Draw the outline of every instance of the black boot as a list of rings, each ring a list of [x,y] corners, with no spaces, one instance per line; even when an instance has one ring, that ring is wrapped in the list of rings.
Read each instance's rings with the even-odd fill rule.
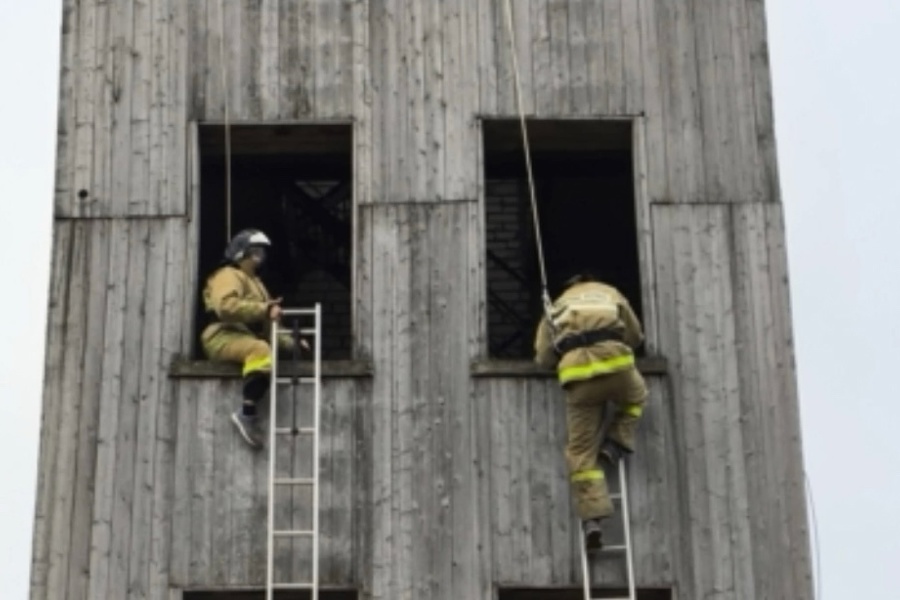
[[[602,549],[603,545],[602,536],[601,519],[590,519],[582,521],[583,535],[584,533],[586,552],[596,552]]]
[[[613,467],[617,466],[620,460],[626,455],[631,453],[631,451],[612,439],[605,439],[602,443],[599,452],[599,458],[608,465]]]

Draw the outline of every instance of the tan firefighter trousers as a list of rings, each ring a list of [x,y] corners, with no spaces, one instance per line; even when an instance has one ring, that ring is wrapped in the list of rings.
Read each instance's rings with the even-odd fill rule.
[[[610,499],[604,472],[598,461],[605,410],[615,410],[607,436],[628,450],[634,451],[634,436],[637,423],[642,414],[647,394],[645,382],[636,368],[626,370],[581,381],[566,384],[568,441],[566,455],[571,481],[571,488],[578,515],[582,520],[608,517],[615,511]]]
[[[244,399],[256,402],[260,401],[268,388],[268,380],[272,365],[270,346],[267,342],[249,333],[220,329],[209,335],[205,332],[201,339],[205,353],[212,360],[242,363],[242,373],[244,381]]]

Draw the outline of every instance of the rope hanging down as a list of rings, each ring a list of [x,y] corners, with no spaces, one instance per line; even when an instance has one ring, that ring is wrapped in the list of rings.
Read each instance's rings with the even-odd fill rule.
[[[516,47],[516,43],[511,0],[506,0],[505,5],[506,11],[506,22],[510,43],[514,81],[515,95],[522,135],[524,154],[534,229],[542,292],[541,294],[544,311],[549,325],[553,326],[551,315],[552,304],[549,294],[539,215],[534,182],[529,141],[524,110],[522,103],[521,87]]]
[[[226,205],[226,240],[230,240],[232,233],[232,204],[231,181],[231,140],[227,72],[227,68],[225,60],[225,32],[224,3],[220,7],[220,15],[221,33],[219,43],[222,83],[222,90],[224,102],[224,131],[225,153],[225,183]]]

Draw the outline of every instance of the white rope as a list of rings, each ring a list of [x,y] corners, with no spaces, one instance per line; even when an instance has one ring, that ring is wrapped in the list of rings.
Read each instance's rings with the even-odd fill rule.
[[[521,94],[521,88],[511,0],[506,0],[505,4],[507,17],[506,21],[510,42],[510,48],[515,86],[515,94],[522,135],[524,153],[534,228],[541,281],[543,306],[548,320],[552,327],[552,320],[550,319],[551,303],[548,291],[548,286],[539,215],[535,189],[526,121]]]
[[[232,202],[231,179],[231,142],[228,85],[225,46],[225,3],[220,4],[220,22],[221,26],[220,45],[220,55],[222,82],[222,89],[224,101],[224,128],[225,150],[225,163],[226,221],[226,240],[230,241],[232,229]]]
[[[810,480],[806,471],[804,469],[804,476],[810,510],[810,514],[812,526],[812,547],[814,552],[815,570],[815,582],[814,595],[817,600],[822,600],[823,596],[823,591],[821,583],[820,546],[818,522],[817,519],[813,492]]]

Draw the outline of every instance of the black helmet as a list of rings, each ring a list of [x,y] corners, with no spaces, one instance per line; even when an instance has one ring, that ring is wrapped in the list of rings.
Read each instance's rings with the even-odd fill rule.
[[[588,270],[581,270],[567,278],[563,284],[566,289],[580,283],[597,282],[598,280],[597,276],[592,272]]]
[[[566,269],[561,273],[560,281],[562,282],[553,287],[557,290],[558,295],[576,284],[590,282],[596,282],[600,280],[596,273],[593,269],[579,266],[574,268]]]
[[[269,239],[262,231],[255,229],[246,229],[234,236],[225,249],[224,256],[225,261],[232,263],[236,263],[247,257],[248,250],[253,247],[270,247],[271,243]]]

